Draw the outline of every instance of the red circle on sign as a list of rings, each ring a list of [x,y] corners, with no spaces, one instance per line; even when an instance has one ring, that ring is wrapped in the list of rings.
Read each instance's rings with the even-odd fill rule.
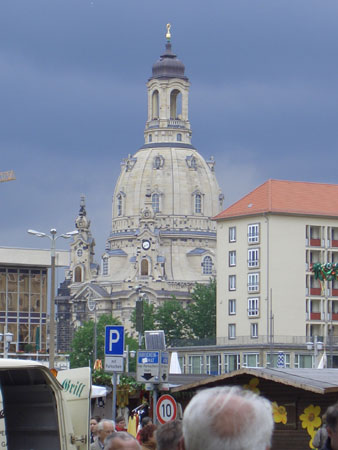
[[[157,418],[160,423],[163,424],[170,421],[175,420],[177,415],[177,405],[175,400],[172,396],[168,395],[162,395],[157,402],[156,408]]]

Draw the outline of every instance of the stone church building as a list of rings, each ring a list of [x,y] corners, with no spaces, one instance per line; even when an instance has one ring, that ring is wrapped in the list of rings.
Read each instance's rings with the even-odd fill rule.
[[[189,84],[184,65],[173,52],[168,32],[165,51],[152,68],[152,75],[147,83],[148,99],[148,111],[144,134],[144,144],[136,153],[128,155],[121,164],[121,172],[116,184],[113,196],[111,230],[100,265],[94,263],[94,250],[95,242],[91,234],[84,198],[81,199],[80,211],[76,219],[76,227],[79,232],[71,243],[71,266],[60,289],[56,300],[58,308],[58,350],[68,350],[72,331],[85,320],[107,312],[118,318],[130,330],[130,316],[135,307],[136,300],[140,292],[149,302],[159,305],[175,296],[183,305],[190,301],[193,284],[208,282],[211,276],[215,274],[216,224],[210,220],[222,210],[223,196],[219,188],[214,171],[215,162],[213,158],[206,161],[191,143],[192,133],[189,120]]]

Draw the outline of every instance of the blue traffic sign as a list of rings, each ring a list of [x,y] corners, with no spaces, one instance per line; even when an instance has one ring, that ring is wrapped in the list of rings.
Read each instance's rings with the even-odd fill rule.
[[[106,326],[105,331],[105,355],[111,355],[116,356],[124,354],[124,326]]]
[[[138,364],[159,364],[159,351],[139,351],[138,354]]]

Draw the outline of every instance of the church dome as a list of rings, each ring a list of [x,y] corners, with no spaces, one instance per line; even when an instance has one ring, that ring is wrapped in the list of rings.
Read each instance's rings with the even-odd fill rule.
[[[152,78],[173,78],[188,79],[184,74],[185,70],[185,66],[177,57],[172,51],[170,42],[166,42],[166,49],[164,54],[160,56],[160,59],[153,65],[152,70]]]

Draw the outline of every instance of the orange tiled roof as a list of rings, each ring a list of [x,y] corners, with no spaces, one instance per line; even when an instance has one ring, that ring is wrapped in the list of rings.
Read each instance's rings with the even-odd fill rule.
[[[328,216],[338,216],[338,185],[317,183],[274,180],[270,179],[261,185],[238,201],[213,218],[216,220],[240,216],[253,215],[265,213],[279,213],[298,214]]]

